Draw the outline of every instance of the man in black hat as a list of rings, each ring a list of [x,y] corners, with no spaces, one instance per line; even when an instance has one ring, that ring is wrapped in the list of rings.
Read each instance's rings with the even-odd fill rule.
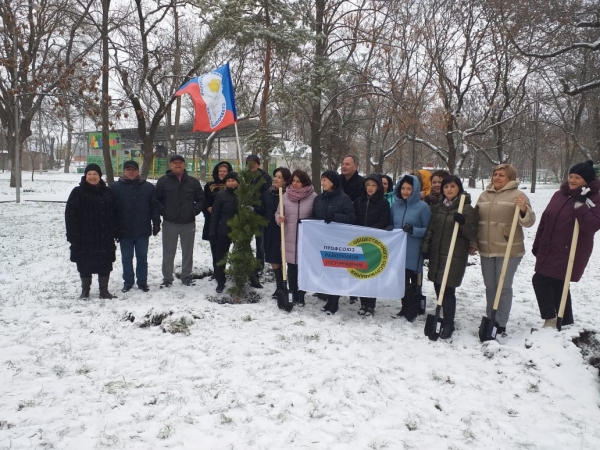
[[[272,184],[272,179],[270,175],[260,168],[260,159],[257,155],[251,154],[246,157],[246,166],[254,176],[252,184],[260,183],[261,178],[265,180],[259,187],[259,191],[261,200],[261,204],[254,207],[254,212],[263,216],[265,216],[265,203],[263,198],[269,188]],[[256,254],[256,258],[260,261],[262,266],[264,266],[264,251],[263,240],[264,228],[262,228],[260,236],[255,236]],[[261,288],[262,286],[258,280],[258,276],[251,282],[251,286],[257,288]]]
[[[121,257],[123,269],[123,285],[122,292],[128,292],[133,286],[137,278],[137,287],[146,293],[149,289],[147,282],[148,272],[147,258],[150,234],[156,236],[160,230],[160,205],[157,199],[155,187],[150,183],[140,178],[139,165],[135,160],[128,160],[123,165],[123,172],[120,178],[110,186],[117,199],[117,203],[121,216],[121,225],[123,229],[123,234],[120,240]],[[136,268],[134,277],[133,261],[134,253],[136,258]]]
[[[162,237],[163,247],[163,261],[162,265],[163,279],[161,287],[170,287],[174,279],[173,275],[175,254],[176,254],[178,239],[181,239],[182,259],[182,265],[181,280],[183,284],[188,286],[192,285],[193,251],[195,239],[195,217],[203,210],[205,201],[203,191],[199,181],[193,177],[188,175],[185,169],[185,159],[180,155],[174,155],[170,157],[169,170],[158,181],[156,187],[158,200],[161,205],[161,214],[163,218],[163,231]]]

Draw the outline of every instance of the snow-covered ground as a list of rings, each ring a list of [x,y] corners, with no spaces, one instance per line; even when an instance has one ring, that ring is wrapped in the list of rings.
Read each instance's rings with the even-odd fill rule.
[[[64,204],[34,200],[65,200],[81,175],[53,173],[37,176],[34,183],[25,174],[22,204],[0,203],[0,449],[89,449],[96,448],[159,449],[531,449],[600,449],[600,395],[597,370],[589,365],[571,339],[584,330],[597,331],[600,243],[596,248],[582,281],[572,286],[576,325],[559,331],[546,329],[531,333],[541,322],[531,283],[534,260],[529,252],[523,259],[514,286],[514,303],[507,337],[481,345],[477,333],[485,302],[478,257],[473,257],[462,287],[458,289],[457,329],[451,341],[430,341],[423,335],[424,315],[411,324],[391,317],[398,311],[399,301],[378,301],[375,318],[362,318],[344,297],[338,314],[329,317],[320,311],[322,301],[307,295],[307,307],[283,314],[270,297],[274,283],[266,283],[260,304],[220,305],[207,300],[216,287],[207,277],[188,288],[176,282],[170,290],[159,290],[161,258],[160,237],[151,239],[149,259],[151,292],[121,293],[121,266],[116,262],[109,287],[119,299],[100,301],[95,279],[90,302],[79,300],[79,278],[74,264],[70,262],[64,227]],[[166,333],[159,327],[140,328],[146,314],[173,311],[172,319],[193,320],[188,335]],[[209,266],[208,244],[201,240],[202,217],[198,218],[194,272],[205,272]],[[540,187],[530,198],[539,217],[557,186]],[[8,173],[0,174],[0,201],[14,199],[14,189],[8,188]],[[433,310],[433,286],[425,283],[429,311]],[[536,228],[525,230],[529,248]]]

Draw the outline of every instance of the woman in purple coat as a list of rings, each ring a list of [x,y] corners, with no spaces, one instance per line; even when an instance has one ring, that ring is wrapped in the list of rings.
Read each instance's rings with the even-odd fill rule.
[[[555,193],[543,214],[537,231],[532,251],[536,258],[535,273],[532,280],[542,319],[545,319],[544,327],[555,327],[566,273],[575,221],[579,222],[580,227],[572,273],[570,281],[576,282],[580,280],[592,252],[594,235],[600,228],[600,180],[596,179],[592,161],[577,164],[570,169],[568,180],[562,183],[558,192]],[[573,324],[571,297],[569,292],[563,318],[563,325]]]
[[[299,306],[305,306],[305,292],[298,289],[298,266],[297,257],[298,235],[298,225],[302,219],[312,218],[314,200],[317,195],[314,191],[311,180],[308,174],[301,170],[295,170],[292,174],[292,181],[290,185],[283,196],[284,216],[279,216],[279,210],[276,211],[275,218],[278,224],[285,222],[285,246],[288,278],[295,304]]]

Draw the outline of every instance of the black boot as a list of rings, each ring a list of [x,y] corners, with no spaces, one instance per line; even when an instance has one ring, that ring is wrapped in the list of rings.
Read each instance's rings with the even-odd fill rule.
[[[297,296],[296,303],[298,306],[303,307],[305,306],[305,293],[307,292],[300,290],[297,291]]]
[[[273,293],[272,298],[276,299],[277,297],[277,291],[280,290],[284,290],[283,271],[281,267],[280,267],[276,269],[273,269],[275,275],[276,285],[276,291]]]
[[[79,298],[82,299],[89,299],[91,285],[92,283],[92,278],[90,277],[80,277],[81,279],[81,283],[82,289],[81,294]]]
[[[263,288],[263,287],[259,280],[259,272],[257,272],[251,276],[249,281],[249,285],[254,288],[259,289]]]
[[[100,298],[105,299],[114,299],[118,297],[116,296],[115,296],[108,291],[109,276],[99,276],[98,278],[99,282],[100,294]]]
[[[403,297],[401,300],[401,310],[396,315],[402,317],[406,315],[406,302],[405,298],[407,297]]]
[[[361,296],[360,301],[360,307],[358,311],[358,314],[361,315],[365,315],[367,307],[367,303]]]
[[[327,312],[333,315],[338,311],[339,305],[339,296],[331,296],[330,299],[331,304]]]
[[[321,311],[325,312],[329,312],[329,310],[332,305],[332,300],[330,295],[326,294],[320,294],[325,298],[323,299],[327,301],[326,302],[325,306],[321,308]]]
[[[440,338],[443,339],[450,339],[455,329],[454,324],[454,322],[450,322],[444,321],[442,323],[442,329],[440,334]]]

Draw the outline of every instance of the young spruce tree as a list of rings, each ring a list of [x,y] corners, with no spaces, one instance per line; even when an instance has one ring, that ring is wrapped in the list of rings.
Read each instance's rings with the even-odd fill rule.
[[[229,291],[236,300],[240,300],[248,279],[258,271],[261,264],[255,257],[251,247],[251,243],[255,235],[260,235],[262,227],[266,226],[268,222],[265,218],[254,212],[250,207],[259,206],[261,202],[259,188],[265,181],[260,174],[246,170],[239,172],[239,185],[235,192],[238,200],[238,212],[228,223],[231,228],[229,235],[233,244],[233,249],[227,257],[231,267],[225,272],[232,277],[234,282]]]

